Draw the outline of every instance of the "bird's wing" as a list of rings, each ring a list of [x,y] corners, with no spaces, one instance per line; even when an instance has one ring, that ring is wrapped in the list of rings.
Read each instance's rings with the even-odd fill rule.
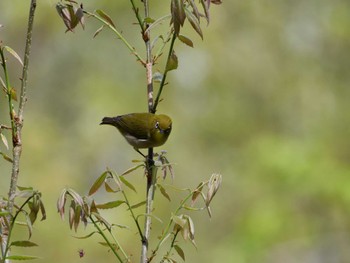
[[[144,128],[149,126],[149,124],[146,119],[138,117],[136,117],[133,115],[127,115],[128,121],[125,121],[123,116],[118,117],[117,126],[121,132],[125,132],[126,134],[130,135],[139,139],[148,139],[150,136],[148,129]],[[135,119],[134,121],[131,119]]]

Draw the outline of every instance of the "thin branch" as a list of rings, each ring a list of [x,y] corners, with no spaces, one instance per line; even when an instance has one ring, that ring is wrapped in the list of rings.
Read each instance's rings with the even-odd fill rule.
[[[101,235],[111,249],[115,256],[118,258],[119,262],[123,263],[123,261],[119,254],[117,252],[115,248],[110,242],[106,235],[104,234],[103,230],[99,227],[97,223],[93,218],[91,215],[89,217],[91,221],[94,225],[95,227]]]
[[[145,28],[144,30],[144,25],[141,18],[139,14],[139,12],[138,8],[136,8],[134,1],[135,0],[130,0],[131,4],[132,4],[132,8],[138,21],[138,23],[140,26],[142,34],[144,34]]]
[[[22,150],[21,132],[23,125],[23,115],[24,109],[27,99],[26,95],[27,83],[28,70],[29,62],[29,57],[31,49],[32,32],[33,30],[34,17],[36,6],[36,0],[31,1],[29,16],[27,32],[26,43],[24,57],[24,62],[22,76],[22,81],[20,99],[18,111],[18,116],[15,117],[15,133],[13,139],[14,146],[13,149],[13,163],[9,194],[8,210],[11,214],[13,208],[16,189],[19,172],[19,163]]]
[[[101,22],[106,26],[112,30],[118,37],[127,47],[131,52],[137,59],[137,60],[141,62],[142,66],[146,64],[143,58],[137,53],[135,49],[123,36],[116,28],[107,21],[102,18],[94,13],[89,12],[84,10],[84,13],[95,18]]]
[[[156,100],[155,98],[154,104],[152,110],[153,113],[155,113],[157,109],[158,104],[164,87],[166,83],[166,81],[165,83],[168,71],[169,70],[165,70],[163,76],[157,95]],[[167,59],[166,66],[168,63],[168,62],[170,59],[173,52],[174,46],[175,41],[177,36],[175,32],[174,31],[170,46]]]

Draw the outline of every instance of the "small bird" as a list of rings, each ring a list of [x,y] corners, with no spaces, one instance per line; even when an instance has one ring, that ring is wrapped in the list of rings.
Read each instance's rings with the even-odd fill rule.
[[[129,114],[122,115],[115,117],[104,117],[100,124],[108,124],[116,127],[130,145],[132,145],[137,152],[144,156],[138,149],[145,148],[151,148],[160,146],[164,144],[167,140],[172,128],[172,122],[171,118],[166,115],[162,114],[158,115],[150,113],[131,113]]]

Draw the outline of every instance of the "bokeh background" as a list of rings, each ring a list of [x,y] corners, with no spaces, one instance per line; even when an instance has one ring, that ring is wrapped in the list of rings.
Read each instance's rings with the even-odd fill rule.
[[[350,262],[350,137],[350,2],[345,0],[280,0],[244,1],[232,0],[223,2],[221,6],[212,6],[210,27],[203,26],[204,42],[187,26],[183,32],[194,41],[194,49],[178,42],[175,47],[179,60],[179,69],[170,73],[159,110],[172,116],[174,122],[171,137],[165,146],[176,173],[174,185],[192,188],[215,172],[223,174],[223,184],[212,204],[213,216],[210,220],[205,212],[190,214],[195,223],[198,251],[189,244],[180,243],[186,254],[186,262],[230,262],[239,263]],[[48,219],[36,225],[32,239],[41,246],[34,249],[20,249],[18,253],[40,255],[38,262],[115,262],[113,256],[97,243],[99,239],[96,235],[86,240],[78,240],[71,236],[88,234],[92,228],[80,228],[77,234],[69,230],[67,221],[61,221],[56,210],[56,201],[63,187],[71,187],[85,195],[93,181],[108,167],[121,172],[132,166],[131,159],[140,158],[114,129],[98,125],[102,117],[132,112],[146,111],[147,107],[144,70],[121,42],[110,32],[104,31],[93,40],[92,35],[100,25],[92,19],[87,19],[85,32],[79,27],[74,33],[67,33],[55,10],[56,1],[38,0],[29,77],[28,102],[25,111],[24,142],[19,185],[32,186],[42,192]],[[0,0],[0,41],[23,54],[29,2],[20,0]],[[103,9],[112,17],[117,26],[142,55],[143,45],[128,1],[105,1],[84,1],[86,10]],[[118,231],[118,235],[137,263],[139,259],[139,240],[128,213],[123,208],[103,214],[111,221],[132,226],[130,230]],[[157,195],[154,213],[165,220],[182,197],[178,192],[169,190],[174,204]],[[10,170],[10,163],[0,160],[0,194],[7,195]],[[143,199],[145,179],[140,171],[128,177],[139,189],[138,194],[130,193],[130,198],[136,202]],[[168,12],[168,1],[151,1],[152,17],[158,17]],[[18,88],[20,73],[17,62],[9,58],[13,86]],[[0,123],[8,124],[6,97],[0,95]],[[19,239],[28,235],[24,227],[15,232]],[[162,225],[154,224],[152,234],[155,239]],[[101,201],[116,197],[101,194],[96,197]],[[86,255],[80,259],[78,249],[84,249]],[[155,70],[162,70],[164,64],[155,65]]]

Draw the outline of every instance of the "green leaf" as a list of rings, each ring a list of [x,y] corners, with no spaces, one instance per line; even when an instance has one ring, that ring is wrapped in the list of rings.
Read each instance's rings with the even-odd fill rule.
[[[150,17],[146,17],[144,20],[144,22],[149,24],[154,22],[156,20]]]
[[[185,255],[183,251],[178,245],[174,245],[174,248],[178,254],[183,260],[184,262],[185,260]]]
[[[167,72],[172,70],[177,69],[178,65],[178,59],[176,55],[174,50],[173,50],[167,62],[166,68],[165,71]]]
[[[3,143],[7,149],[8,150],[9,149],[8,142],[5,136],[1,133],[0,132],[0,136]]]
[[[123,183],[124,185],[128,187],[136,193],[137,193],[137,192],[135,188],[130,182],[125,179],[125,177],[121,176],[119,176],[119,178]]]
[[[127,175],[128,174],[136,170],[141,167],[144,167],[144,164],[139,164],[139,165],[132,167],[122,173],[121,176]]]
[[[199,20],[189,9],[185,8],[185,13],[188,20],[194,29],[200,36],[203,40],[203,35],[199,22]]]
[[[104,26],[103,24],[101,27],[96,30],[93,36],[94,39],[102,30],[103,30]]]
[[[130,208],[133,209],[140,207],[146,204],[146,201],[141,201],[143,202],[140,202],[136,204],[131,206]]]
[[[119,200],[115,201],[114,201],[101,204],[96,204],[96,208],[101,209],[109,209],[117,207],[124,203],[125,203],[125,201]]]
[[[152,29],[163,21],[167,19],[171,18],[171,14],[170,14],[163,16],[156,20],[153,20],[153,21],[145,31],[145,33],[146,33]]]
[[[18,60],[18,61],[23,67],[23,63],[20,57],[13,49],[8,46],[4,46],[4,49],[10,53],[14,58]]]
[[[99,9],[95,11],[97,12],[96,13],[102,17],[104,19],[114,28],[116,28],[116,27],[111,18],[103,11]]]
[[[13,163],[13,160],[8,156],[4,153],[2,152],[0,152],[0,155],[2,155],[4,159],[12,163]]]
[[[13,255],[5,257],[5,259],[14,260],[28,260],[39,259],[39,257],[33,256],[17,255]]]
[[[170,197],[167,193],[165,189],[162,185],[158,184],[157,185],[159,188],[162,195],[167,199],[169,200],[167,201],[171,201]]]
[[[30,247],[39,246],[35,243],[30,241],[25,240],[23,241],[16,241],[12,242],[10,246],[25,247]]]
[[[94,183],[90,189],[88,195],[90,196],[96,192],[101,186],[105,181],[106,176],[109,174],[108,171],[106,171],[100,175]]]
[[[0,211],[0,217],[3,217],[8,215],[11,213],[8,211]]]
[[[178,35],[178,39],[185,44],[191,47],[194,47],[193,43],[190,39],[183,35]]]
[[[95,231],[93,232],[92,232],[85,236],[79,236],[81,237],[77,236],[73,236],[74,238],[79,239],[86,239],[90,237],[96,233],[100,233],[96,231]]]

